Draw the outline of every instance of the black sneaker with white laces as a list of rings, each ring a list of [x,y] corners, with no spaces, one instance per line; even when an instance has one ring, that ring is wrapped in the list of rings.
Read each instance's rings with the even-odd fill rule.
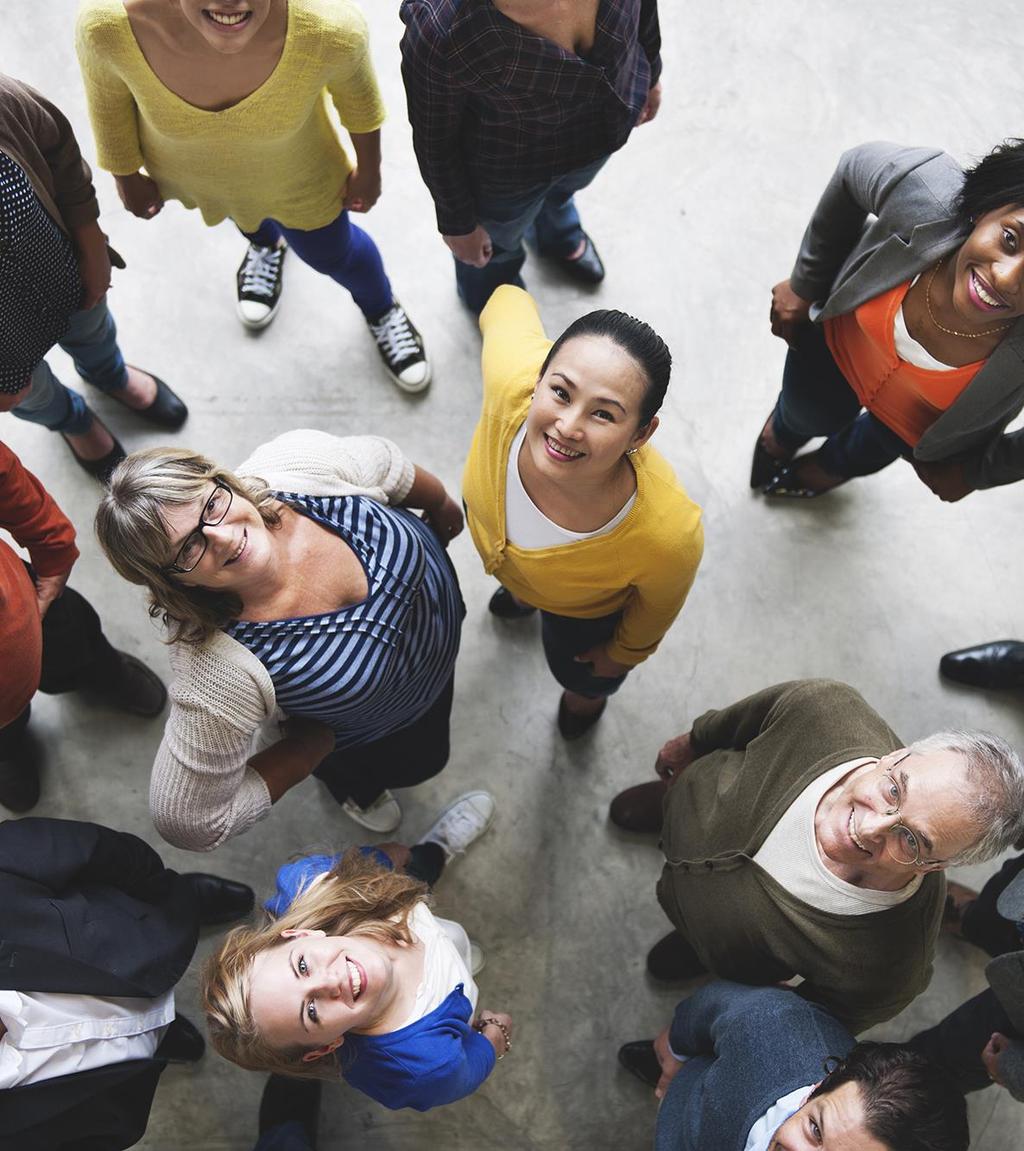
[[[250,329],[259,330],[269,325],[278,310],[283,281],[283,265],[287,247],[283,245],[276,247],[264,247],[250,243],[236,276],[237,292],[237,314],[242,323]]]
[[[367,321],[378,347],[381,357],[390,376],[401,389],[409,393],[421,392],[429,386],[431,378],[431,368],[426,356],[422,339],[418,331],[409,319],[403,307],[396,300],[390,309],[375,320]]]

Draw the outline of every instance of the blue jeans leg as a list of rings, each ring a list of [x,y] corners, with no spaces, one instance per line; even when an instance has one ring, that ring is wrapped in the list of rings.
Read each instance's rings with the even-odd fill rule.
[[[76,312],[71,317],[68,331],[58,345],[70,355],[78,372],[87,382],[108,394],[124,389],[127,381],[125,364],[117,342],[116,326],[104,299],[90,309]],[[33,369],[30,392],[12,412],[18,418],[44,426],[51,430],[76,435],[88,431],[93,418],[84,398],[61,383],[44,359]]]
[[[618,677],[601,677],[594,674],[590,664],[576,662],[575,657],[600,644],[606,643],[613,635],[621,618],[621,611],[594,619],[585,619],[565,617],[542,611],[541,616],[543,645],[549,668],[560,685],[567,690],[591,698],[603,698],[615,693],[624,681],[627,673]]]
[[[306,231],[286,227],[273,220],[265,220],[255,233],[244,233],[250,241],[265,246],[273,246],[282,235],[301,260],[315,270],[329,277],[349,291],[366,319],[375,320],[389,310],[395,299],[377,246],[369,235],[351,222],[347,211],[342,211],[336,219],[324,227]]]
[[[542,256],[558,259],[563,259],[573,254],[579,247],[585,236],[573,194],[589,185],[607,160],[606,156],[596,163],[572,173],[555,182],[544,198],[541,208],[533,222],[533,231],[537,249]]]

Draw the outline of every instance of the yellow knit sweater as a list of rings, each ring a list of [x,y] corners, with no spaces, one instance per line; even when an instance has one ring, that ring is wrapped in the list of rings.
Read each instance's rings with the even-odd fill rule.
[[[505,493],[508,459],[513,439],[524,422],[541,365],[550,346],[533,299],[523,290],[503,285],[492,296],[479,321],[483,335],[483,407],[463,476],[463,492],[471,534],[486,569],[517,597],[555,615],[593,619],[624,608],[622,618],[607,651],[612,659],[633,667],[653,653],[685,601],[701,559],[704,544],[700,508],[687,496],[666,460],[647,443],[630,458],[638,479],[636,501],[624,520],[608,534],[543,549],[521,549],[510,543],[505,536]]]
[[[165,87],[150,68],[134,36],[122,0],[83,0],[77,22],[77,44],[100,166],[119,176],[144,168],[156,182],[164,199],[177,199],[190,208],[198,208],[210,226],[230,217],[243,231],[254,232],[265,217],[289,227],[311,230],[330,224],[341,211],[341,193],[352,166],[327,112],[328,93],[346,130],[359,134],[376,130],[385,116],[370,57],[365,20],[349,0],[289,0],[288,28],[281,57],[272,75],[254,92],[234,106],[217,112],[198,109]]]

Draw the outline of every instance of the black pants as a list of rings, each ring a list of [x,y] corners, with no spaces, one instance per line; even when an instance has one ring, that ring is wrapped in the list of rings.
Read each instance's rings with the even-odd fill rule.
[[[106,685],[112,686],[120,670],[120,657],[104,636],[98,615],[86,599],[71,588],[65,588],[64,593],[52,603],[42,621],[42,667],[39,689],[49,694],[58,694],[86,687],[102,689]],[[0,755],[11,755],[22,739],[30,717],[30,706],[0,731]]]
[[[339,804],[350,798],[361,807],[366,808],[388,788],[414,786],[438,774],[447,763],[450,752],[449,732],[454,683],[453,675],[434,704],[419,720],[376,741],[333,752],[324,759],[314,773],[327,787]]]

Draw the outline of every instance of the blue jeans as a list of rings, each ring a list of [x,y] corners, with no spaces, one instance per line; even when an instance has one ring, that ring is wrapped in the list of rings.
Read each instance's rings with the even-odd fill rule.
[[[594,674],[590,664],[576,662],[575,657],[597,645],[606,643],[613,635],[621,618],[621,611],[593,619],[565,617],[542,611],[541,616],[543,645],[549,669],[562,687],[577,694],[592,698],[603,698],[615,693],[625,680],[627,673],[617,677],[602,677]]]
[[[535,243],[541,255],[561,259],[573,254],[585,236],[574,201],[574,193],[588,186],[606,161],[606,156],[587,166],[574,170],[550,183],[536,186],[509,198],[484,194],[477,197],[477,211],[480,224],[491,237],[493,254],[486,267],[477,268],[456,260],[455,267],[459,295],[474,314],[479,314],[496,288],[504,283],[524,287],[520,272],[525,260],[524,237]]]
[[[282,236],[304,263],[338,283],[350,292],[355,302],[368,320],[376,320],[392,307],[394,299],[378,248],[370,236],[351,222],[347,211],[342,211],[336,219],[324,227],[307,231],[287,227],[271,219],[265,219],[255,233],[243,233],[252,243],[265,247],[274,247]]]
[[[831,355],[821,324],[809,324],[802,330],[795,347],[790,348],[786,359],[782,388],[772,418],[775,434],[781,445],[793,453],[812,437],[827,436],[819,457],[822,467],[831,474],[848,478],[871,474],[884,468],[901,456],[910,456],[912,448],[868,411],[861,411],[861,403]]]
[[[91,309],[78,311],[72,314],[68,331],[57,343],[72,359],[78,373],[91,385],[108,394],[123,390],[127,384],[127,374],[124,361],[117,343],[116,327],[104,298]],[[44,359],[34,369],[30,378],[31,390],[12,411],[18,418],[41,425],[51,430],[76,435],[85,433],[92,423],[93,415],[82,396],[68,388],[58,380]]]

